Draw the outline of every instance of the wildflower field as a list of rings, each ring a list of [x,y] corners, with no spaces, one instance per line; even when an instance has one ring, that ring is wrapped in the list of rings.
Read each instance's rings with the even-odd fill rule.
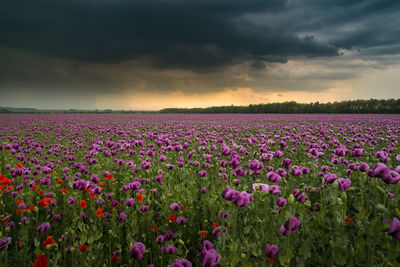
[[[0,266],[218,266],[400,266],[400,116],[395,115],[102,115],[0,115]]]

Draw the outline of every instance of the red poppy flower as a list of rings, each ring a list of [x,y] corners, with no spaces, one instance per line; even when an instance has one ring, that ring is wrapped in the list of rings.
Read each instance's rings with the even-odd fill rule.
[[[40,199],[39,202],[40,205],[45,208],[46,207],[49,205],[52,200],[51,198],[46,198],[44,199]]]
[[[68,189],[65,188],[61,189],[61,190],[63,194],[67,194],[68,193]]]
[[[23,168],[23,165],[20,163],[18,163],[17,166],[20,170],[21,169]]]
[[[348,217],[347,215],[346,218],[344,221],[345,225],[346,224],[350,222],[353,222],[354,220],[353,219]]]
[[[59,185],[63,183],[63,181],[64,180],[60,179],[57,181],[57,185],[58,183]]]
[[[175,216],[172,214],[170,215],[166,218],[167,220],[167,222],[171,223],[175,222]]]
[[[104,186],[104,182],[101,182],[100,181],[99,186]]]
[[[54,244],[55,242],[53,238],[53,236],[48,236],[44,242],[43,243],[43,247],[46,248],[48,246],[50,246]]]
[[[87,204],[85,200],[82,200],[78,203],[80,207],[85,208],[87,207]]]
[[[139,194],[137,196],[139,202],[142,202],[144,199],[143,195]]]
[[[83,252],[87,252],[88,246],[86,245],[81,245],[79,248],[80,251]]]
[[[33,267],[46,267],[48,266],[47,257],[43,254],[39,254],[39,255],[34,264]]]
[[[99,217],[103,217],[105,213],[103,212],[102,208],[97,208],[96,212],[96,216]]]
[[[218,228],[218,224],[215,222],[214,221],[212,225],[214,229]]]
[[[209,232],[205,230],[201,230],[203,231],[200,231],[201,237],[202,239],[206,238],[206,237],[208,233]]]
[[[275,259],[273,258],[267,257],[266,260],[267,263],[274,263],[275,261]]]
[[[151,229],[152,232],[156,232],[158,228],[157,225],[153,225]]]
[[[118,262],[119,261],[119,257],[116,255],[115,254],[112,258],[112,262]]]

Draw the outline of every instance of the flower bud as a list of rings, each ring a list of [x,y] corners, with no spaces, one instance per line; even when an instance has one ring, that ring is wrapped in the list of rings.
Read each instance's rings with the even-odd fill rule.
[[[386,213],[387,211],[387,210],[383,204],[377,204],[376,206],[376,210],[381,213]]]
[[[379,190],[378,191],[385,195],[386,193],[384,189],[379,186],[377,186],[375,187]]]
[[[395,213],[396,217],[400,219],[400,212],[398,208],[395,208]]]
[[[241,253],[241,258],[244,259],[246,258],[246,254],[245,253]]]
[[[354,187],[350,187],[345,191],[350,192],[354,192],[358,190]]]
[[[293,194],[290,194],[288,198],[288,202],[289,204],[293,204],[294,203],[294,199],[295,199]]]
[[[332,184],[335,189],[339,188],[338,187],[338,182],[336,181],[334,181],[333,184]]]
[[[347,196],[346,192],[342,192],[342,196],[341,196],[344,201],[347,201]]]
[[[185,245],[184,241],[181,239],[178,240],[178,241],[181,245]]]

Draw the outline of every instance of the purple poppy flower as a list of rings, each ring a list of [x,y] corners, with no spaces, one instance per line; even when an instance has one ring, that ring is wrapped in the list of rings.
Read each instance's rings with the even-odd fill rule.
[[[158,181],[156,182],[161,183],[163,181],[163,177],[160,175],[155,177],[155,181]]]
[[[246,207],[250,204],[253,199],[253,194],[249,194],[245,191],[242,191],[235,200],[236,201],[231,201],[235,204],[240,207]]]
[[[29,218],[24,216],[21,220],[21,224],[23,225],[29,222],[30,219]]]
[[[171,264],[171,267],[192,267],[192,263],[191,262],[187,260],[182,258],[177,258],[179,259],[176,259],[174,263]]]
[[[120,222],[125,221],[127,217],[127,214],[125,212],[121,212],[119,215],[118,220]]]
[[[277,204],[279,207],[283,207],[286,206],[287,202],[288,201],[284,198],[278,197],[277,200]]]
[[[4,249],[11,244],[12,240],[12,238],[10,237],[3,237],[1,238],[0,239],[0,250],[3,250]]]
[[[168,230],[164,237],[164,240],[167,241],[171,240],[172,239],[175,237],[173,232],[170,230]]]
[[[281,166],[285,168],[289,168],[291,164],[291,159],[287,158],[284,158],[283,162],[282,162]]]
[[[181,209],[181,205],[180,205],[177,203],[172,203],[170,206],[171,209],[175,211],[179,211]]]
[[[239,192],[230,188],[229,186],[226,186],[222,194],[222,197],[226,200],[231,201],[235,201],[237,198],[239,194]]]
[[[295,217],[292,217],[286,221],[285,224],[281,225],[280,230],[280,231],[283,235],[288,236],[294,234],[295,231],[299,228],[301,224],[300,220]]]
[[[125,204],[126,206],[131,207],[134,205],[135,205],[136,202],[135,199],[131,198],[127,200],[126,199]]]
[[[343,192],[348,188],[351,186],[351,180],[347,178],[346,179],[344,178],[339,178],[338,181],[339,190],[342,192]]]
[[[281,192],[280,187],[277,185],[273,185],[269,186],[269,193],[274,195],[282,193]]]
[[[170,254],[175,254],[177,250],[175,246],[172,244],[165,246],[161,248],[162,252],[167,255]]]
[[[38,232],[42,234],[43,234],[49,231],[50,227],[51,227],[49,223],[45,222],[43,222],[37,229]]]
[[[199,176],[202,177],[206,177],[207,175],[207,171],[201,170],[203,171],[199,171]]]
[[[164,243],[164,236],[160,235],[158,237],[157,235],[156,242],[157,244],[161,244]]]
[[[7,228],[11,229],[15,227],[15,222],[13,221],[8,222],[5,226]]]
[[[266,246],[265,253],[264,251],[265,256],[271,259],[274,259],[279,251],[279,247],[277,245],[273,244],[274,245],[267,244]]]
[[[395,239],[400,240],[400,220],[395,217],[394,217],[391,224],[390,228],[388,230],[388,234],[393,236]]]
[[[202,187],[200,191],[202,194],[206,194],[208,192],[206,188],[204,187],[203,188]]]
[[[329,173],[325,175],[323,179],[323,183],[326,182],[329,184],[334,183],[332,182],[336,181],[337,177],[336,175],[332,173]]]
[[[75,202],[76,201],[73,197],[69,197],[65,200],[70,204],[71,204]]]
[[[144,205],[140,207],[140,211],[142,212],[146,212],[149,211],[149,206],[145,205]]]
[[[129,252],[130,257],[131,257],[137,260],[141,260],[145,252],[146,248],[144,244],[140,242],[136,242],[130,247]]]
[[[202,260],[201,262],[202,266],[203,267],[207,266],[212,267],[216,266],[219,263],[221,256],[215,251],[214,246],[210,241],[206,240],[204,240],[203,243],[203,247],[202,251],[197,255],[201,256]]]
[[[179,216],[176,220],[177,224],[182,225],[184,225],[188,223],[188,219],[181,216]]]
[[[60,214],[55,214],[54,216],[53,214],[52,221],[60,221],[62,217],[61,216]]]
[[[61,234],[60,240],[62,244],[63,243],[64,244],[66,242],[67,238],[67,236],[66,238],[64,234]]]

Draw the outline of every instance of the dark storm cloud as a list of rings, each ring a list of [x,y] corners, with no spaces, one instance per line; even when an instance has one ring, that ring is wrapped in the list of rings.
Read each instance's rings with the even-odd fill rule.
[[[284,16],[291,8],[290,2],[281,0],[249,0],[245,1],[233,0],[211,0],[189,1],[185,0],[131,1],[126,0],[112,1],[79,0],[67,1],[40,0],[34,1],[13,0],[2,2],[0,12],[0,44],[10,48],[17,48],[68,59],[99,63],[111,63],[146,58],[153,66],[166,67],[179,67],[197,69],[205,69],[232,64],[244,60],[285,62],[287,57],[300,55],[311,56],[337,56],[337,47],[328,43],[323,43],[313,38],[301,38],[291,28],[294,24],[287,25],[282,31],[268,25],[258,25],[242,17],[251,14],[262,14],[266,16],[277,14]]]

